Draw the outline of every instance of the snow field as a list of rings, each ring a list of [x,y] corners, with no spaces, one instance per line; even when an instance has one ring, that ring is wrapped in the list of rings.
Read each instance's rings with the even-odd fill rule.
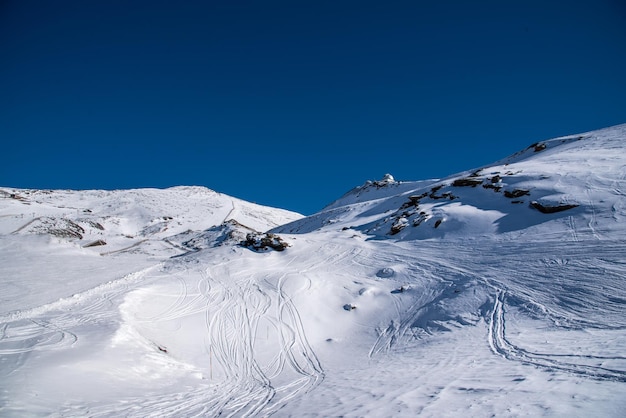
[[[0,205],[0,415],[10,417],[35,416],[145,417],[212,416],[530,416],[621,416],[626,408],[626,240],[626,173],[623,148],[626,125],[542,142],[494,164],[439,180],[398,183],[390,177],[355,188],[321,212],[306,218],[279,209],[263,208],[201,188],[185,187],[163,190],[52,192],[3,189]],[[274,229],[290,246],[281,252],[256,252],[240,245],[239,236],[250,229]],[[549,207],[571,205],[555,213],[542,213],[533,202]],[[107,241],[106,246],[83,247],[97,238]]]
[[[445,246],[438,242],[406,243],[370,242],[323,233],[307,237],[307,244],[282,253],[257,253],[244,249],[225,248],[176,260],[142,274],[144,278],[109,300],[118,312],[100,302],[95,304],[87,297],[79,296],[71,315],[57,311],[42,313],[49,327],[64,331],[52,338],[43,332],[23,345],[32,371],[26,384],[49,409],[64,411],[87,411],[94,416],[126,415],[130,416],[214,414],[241,416],[270,413],[289,414],[302,408],[320,415],[410,415],[418,411],[424,416],[453,415],[467,409],[479,415],[554,415],[597,411],[602,401],[607,417],[623,402],[623,383],[626,377],[624,321],[617,313],[621,289],[610,299],[599,289],[586,291],[590,315],[595,304],[616,315],[580,318],[572,314],[578,308],[567,298],[546,300],[540,287],[548,265],[562,287],[569,274],[584,273],[579,265],[539,262],[520,272],[515,264],[480,271],[486,260],[471,261],[473,252],[490,253],[500,244],[470,250],[461,244],[446,261],[438,256]],[[554,258],[546,247],[519,252],[519,264],[532,253],[554,261],[577,254],[558,249]],[[585,264],[604,263],[619,257],[617,248],[613,254],[586,255]],[[5,335],[25,326],[22,318],[5,327]],[[77,382],[60,392],[53,381]],[[620,268],[604,281],[606,286],[625,272]],[[382,278],[376,275],[384,268],[393,269],[393,276]],[[12,396],[11,405],[20,405],[20,396]],[[27,396],[21,405],[38,405]],[[346,311],[344,304],[356,307]],[[502,263],[511,263],[510,255]],[[501,277],[490,276],[496,270]]]

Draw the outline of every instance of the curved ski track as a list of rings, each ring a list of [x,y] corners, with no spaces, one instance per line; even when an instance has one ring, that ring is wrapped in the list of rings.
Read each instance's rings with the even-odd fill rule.
[[[558,370],[600,380],[606,380],[622,382],[626,382],[626,371],[610,369],[603,367],[575,363],[574,360],[579,359],[616,360],[626,360],[626,357],[610,357],[583,355],[541,354],[529,351],[519,347],[507,340],[505,333],[506,324],[504,307],[506,300],[506,291],[498,291],[495,298],[493,309],[490,314],[488,340],[493,352],[509,360],[517,361],[550,370]],[[567,358],[572,361],[563,361],[562,358]]]
[[[575,241],[574,245],[563,243],[551,243],[549,248],[519,248],[516,255],[519,261],[510,266],[502,267],[511,260],[497,258],[498,248],[504,244],[485,248],[459,246],[448,251],[456,256],[444,259],[439,256],[440,246],[420,243],[420,260],[408,263],[413,282],[407,285],[421,286],[425,281],[430,281],[405,309],[396,302],[397,317],[387,326],[380,329],[378,338],[370,350],[370,357],[399,348],[399,344],[427,336],[434,331],[447,331],[465,325],[475,325],[482,319],[488,324],[487,341],[492,351],[502,357],[548,370],[556,370],[594,379],[626,382],[626,371],[602,366],[602,362],[625,363],[626,356],[601,356],[581,354],[540,353],[525,349],[510,342],[506,336],[505,305],[509,299],[531,317],[547,319],[554,324],[555,329],[570,330],[595,329],[620,332],[626,329],[626,322],[623,316],[623,281],[626,277],[626,264],[621,260],[626,250],[624,243],[611,243],[600,255],[591,253],[585,242]],[[484,295],[486,303],[475,307],[476,322],[465,320],[463,315],[441,315],[432,317],[431,309],[436,309],[441,300],[450,306],[459,294],[473,288],[474,294]],[[484,254],[495,254],[491,259],[482,255],[483,265],[472,265],[472,255],[476,250]],[[375,255],[377,264],[397,263],[398,259]],[[597,283],[597,270],[602,272],[603,280]],[[613,294],[615,303],[610,302]]]
[[[129,398],[118,404],[73,407],[65,411],[97,417],[118,414],[129,416],[270,416],[296,397],[312,390],[324,380],[324,370],[309,342],[294,298],[312,285],[307,275],[319,265],[319,258],[307,259],[296,256],[267,264],[264,269],[250,268],[239,258],[211,261],[210,267],[185,267],[183,273],[198,277],[196,292],[189,291],[191,281],[175,268],[149,276],[156,267],[149,268],[66,299],[26,311],[0,316],[0,354],[5,360],[5,377],[19,369],[31,351],[69,348],[81,337],[72,330],[83,323],[109,323],[118,321],[119,312],[111,307],[116,306],[121,298],[149,279],[168,279],[174,300],[156,315],[137,318],[138,322],[167,321],[201,314],[204,322],[203,334],[199,339],[210,362],[209,377],[192,389],[145,398]],[[445,243],[447,257],[443,257],[440,243],[378,243],[392,248],[388,252],[326,243],[318,250],[325,252],[325,268],[339,273],[357,266],[373,272],[390,265],[404,264],[409,291],[391,296],[396,318],[382,328],[368,355],[373,356],[389,351],[400,343],[424,337],[438,330],[449,330],[466,325],[487,324],[486,342],[494,353],[506,359],[552,371],[565,372],[593,379],[626,382],[626,371],[590,364],[605,361],[626,361],[626,357],[539,353],[512,343],[506,334],[506,305],[515,306],[527,314],[552,321],[556,328],[622,330],[626,328],[623,312],[624,296],[622,286],[626,268],[623,258],[626,248],[623,243],[611,243],[598,254],[591,254],[583,241],[573,243],[551,243],[550,247],[516,246],[513,252],[504,242],[480,247]],[[440,315],[439,302],[451,301],[470,290],[484,299],[468,323],[462,315]],[[259,357],[259,342],[266,331],[268,341],[271,332],[274,350],[269,358]],[[473,263],[472,254],[481,251],[480,264]],[[499,251],[515,255],[515,259],[498,257]],[[594,282],[599,271],[604,275],[602,283]],[[608,293],[617,301],[611,305]]]
[[[106,323],[115,321],[116,312],[109,309],[113,304],[113,299],[127,292],[132,287],[149,278],[148,273],[152,271],[157,267],[150,267],[143,270],[129,274],[120,279],[112,281],[64,299],[24,311],[17,311],[6,314],[0,318],[0,356],[3,360],[3,369],[4,377],[12,374],[23,364],[30,353],[37,351],[60,350],[73,346],[78,340],[79,336],[70,330],[83,324]]]
[[[255,272],[239,266],[235,259],[205,269],[187,272],[192,275],[197,273],[201,276],[195,293],[188,292],[188,282],[180,275],[173,275],[178,293],[173,302],[157,315],[139,318],[140,321],[153,322],[181,319],[198,313],[204,317],[204,336],[200,335],[198,341],[204,345],[204,352],[209,359],[210,366],[198,388],[182,393],[171,393],[151,399],[128,399],[125,407],[108,405],[89,409],[89,416],[108,416],[115,412],[128,416],[221,416],[232,417],[271,416],[295,397],[312,390],[324,380],[324,372],[320,362],[309,343],[293,296],[308,287],[308,278],[301,290],[286,290],[285,285],[292,280],[282,273],[282,268],[267,273],[259,279]],[[270,358],[259,358],[257,342],[267,337],[259,335],[262,321],[264,333],[276,340],[273,346],[275,351]]]
[[[315,388],[324,379],[324,372],[318,359],[308,342],[299,313],[290,295],[284,289],[285,275],[280,275],[274,287],[269,286],[262,288],[247,271],[240,280],[228,280],[242,273],[232,274],[226,265],[207,270],[203,279],[206,302],[205,321],[207,333],[205,344],[206,351],[224,375],[222,386],[209,399],[203,396],[197,400],[204,403],[205,411],[208,415],[243,416],[270,415],[281,409],[288,401]],[[266,365],[256,356],[255,343],[259,337],[259,324],[262,320],[272,325],[272,333],[278,340],[278,351]],[[294,378],[286,383],[275,385],[273,380],[293,373]]]

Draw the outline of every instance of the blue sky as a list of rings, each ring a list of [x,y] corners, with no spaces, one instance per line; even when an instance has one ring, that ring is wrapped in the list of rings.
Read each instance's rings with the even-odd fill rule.
[[[353,187],[391,172],[399,181],[441,177],[500,159],[539,140],[626,123],[626,7],[622,1],[334,1],[48,1],[8,0],[0,3],[0,186],[32,188],[108,189],[200,185],[250,201],[311,214]]]

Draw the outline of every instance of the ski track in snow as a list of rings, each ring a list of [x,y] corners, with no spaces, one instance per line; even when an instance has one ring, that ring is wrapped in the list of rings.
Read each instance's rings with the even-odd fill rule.
[[[295,299],[301,293],[306,293],[312,284],[307,274],[318,267],[318,260],[293,255],[287,263],[268,263],[264,269],[252,270],[241,260],[214,261],[210,267],[149,268],[68,298],[30,310],[10,313],[0,319],[0,354],[5,360],[2,372],[10,374],[20,369],[31,352],[68,349],[82,337],[75,330],[79,325],[119,321],[117,310],[120,301],[138,289],[166,281],[172,300],[153,315],[136,316],[134,326],[184,319],[196,315],[204,316],[204,351],[211,363],[210,371],[204,371],[205,379],[184,392],[168,393],[147,398],[127,398],[120,404],[65,408],[60,414],[76,413],[78,408],[90,416],[109,416],[119,414],[130,416],[265,416],[279,412],[288,402],[313,390],[323,382],[325,374],[321,362],[309,343]],[[409,287],[405,292],[389,295],[393,308],[393,319],[379,330],[378,337],[369,351],[369,358],[401,352],[413,341],[441,332],[449,332],[466,325],[486,324],[485,339],[493,353],[509,360],[551,371],[563,372],[598,380],[626,382],[626,371],[602,366],[602,362],[611,361],[626,365],[626,357],[594,354],[540,352],[513,343],[507,335],[506,307],[510,305],[537,317],[551,321],[557,329],[596,329],[620,331],[626,329],[620,288],[626,265],[620,258],[626,249],[624,243],[613,243],[599,254],[590,254],[583,241],[572,246],[567,243],[551,243],[550,247],[518,246],[516,260],[526,268],[520,271],[515,264],[504,268],[497,252],[507,243],[495,243],[484,246],[445,243],[448,252],[454,256],[440,258],[441,244],[424,242],[417,245],[377,243],[352,247],[329,243],[322,246],[327,255],[324,268],[337,274],[356,268],[373,272],[383,267],[403,265],[407,270],[400,281]],[[442,310],[446,303],[469,294],[492,305],[481,311],[478,303],[473,317]],[[258,358],[256,346],[263,333],[277,341],[272,358]],[[585,271],[600,269],[606,276],[601,285],[585,280]],[[559,296],[559,289],[567,289],[560,298],[548,300],[543,297],[546,287],[553,288],[547,294]],[[477,251],[484,254],[480,266],[472,264],[472,257]],[[599,306],[603,307],[601,317],[592,315]],[[616,302],[612,305],[607,293],[614,294]],[[385,252],[376,245],[387,245]]]
[[[89,409],[90,416],[108,416],[119,413],[129,416],[241,416],[270,415],[280,410],[292,398],[312,390],[324,380],[324,372],[319,360],[308,342],[297,307],[293,301],[294,293],[285,289],[288,279],[284,273],[268,273],[260,284],[254,280],[253,272],[233,266],[228,262],[207,269],[187,272],[192,275],[197,273],[201,276],[196,293],[189,292],[187,280],[182,273],[169,277],[177,289],[174,301],[158,314],[139,318],[140,322],[152,323],[160,321],[172,321],[198,314],[204,316],[205,331],[204,342],[204,353],[210,357],[211,370],[206,372],[208,382],[201,383],[198,388],[185,393],[169,394],[152,399],[130,399],[122,406],[108,405]],[[272,359],[262,364],[255,356],[255,343],[259,338],[259,324],[262,321],[272,327],[271,332],[278,341],[278,350]],[[280,383],[272,383],[277,377]],[[307,283],[301,290],[306,290]]]
[[[145,276],[156,268],[151,267],[141,271],[129,274],[124,277],[49,304],[23,311],[16,311],[0,317],[0,357],[3,361],[2,374],[7,376],[15,372],[24,362],[30,353],[37,351],[60,350],[72,347],[78,341],[79,336],[70,330],[84,324],[94,324],[111,321],[115,315],[115,311],[111,309],[114,299],[126,293],[130,289],[148,278]]]
[[[579,360],[626,360],[626,357],[617,356],[609,357],[588,355],[535,353],[516,346],[507,340],[505,333],[505,312],[506,292],[498,291],[496,295],[494,304],[489,323],[489,343],[493,352],[509,360],[521,362],[550,370],[558,370],[600,380],[608,380],[620,382],[626,382],[626,371],[609,369],[604,367],[581,364],[574,361]],[[564,362],[563,358],[570,360]]]
[[[626,356],[599,356],[588,354],[541,353],[523,348],[510,342],[505,333],[505,304],[510,300],[533,315],[551,321],[557,329],[592,329],[626,331],[626,320],[623,316],[623,300],[616,298],[612,307],[610,303],[610,294],[620,295],[622,281],[626,274],[626,265],[618,260],[626,251],[624,243],[614,243],[597,259],[590,246],[587,253],[584,244],[573,247],[567,244],[554,243],[550,249],[534,248],[519,251],[521,257],[548,257],[549,262],[537,263],[536,269],[526,267],[521,271],[510,270],[511,277],[506,281],[501,277],[490,277],[482,265],[472,268],[470,258],[465,256],[471,252],[462,247],[456,248],[449,253],[461,255],[456,259],[446,261],[430,255],[432,250],[438,250],[422,243],[418,267],[439,279],[440,285],[427,285],[428,293],[422,293],[415,302],[385,328],[380,330],[378,338],[370,350],[370,357],[398,350],[401,345],[411,340],[425,338],[433,332],[450,330],[468,324],[461,320],[440,315],[438,324],[428,324],[429,309],[436,307],[438,303],[457,296],[448,291],[449,287],[461,288],[468,283],[480,288],[493,300],[491,308],[482,314],[482,321],[488,324],[487,341],[493,352],[509,360],[531,365],[551,371],[555,370],[600,380],[626,382],[626,370],[613,369],[588,363],[617,362],[626,368]],[[574,274],[593,268],[601,269],[606,272],[607,279],[600,285]],[[547,294],[562,294],[561,299],[547,301],[539,296],[546,286],[556,290]],[[549,282],[546,277],[556,273],[550,265],[553,261],[561,272]],[[495,252],[496,247],[482,249],[475,248],[471,251]],[[600,315],[585,317],[580,314],[593,314],[594,310],[601,311]],[[498,265],[495,269],[500,276],[504,270]],[[588,263],[578,259],[586,256],[592,260]],[[562,257],[573,261],[563,263]],[[587,308],[581,313],[583,304]],[[549,254],[560,255],[550,258]]]
[[[626,380],[626,290],[626,245],[623,228],[626,169],[620,159],[624,127],[618,127],[612,141],[596,143],[582,137],[563,140],[562,154],[555,139],[540,154],[531,147],[507,162],[511,168],[485,168],[502,178],[497,182],[476,170],[475,175],[510,188],[528,188],[533,199],[576,204],[576,210],[550,215],[505,200],[480,188],[452,189],[460,200],[449,204],[427,196],[418,204],[441,215],[441,227],[409,226],[391,237],[389,228],[414,187],[417,195],[439,181],[367,185],[349,193],[322,212],[300,222],[305,234],[286,237],[293,246],[282,253],[255,253],[227,241],[212,248],[190,251],[175,239],[192,237],[201,230],[232,219],[263,229],[298,215],[267,210],[202,189],[182,188],[169,191],[167,199],[155,191],[105,192],[33,192],[33,211],[20,213],[13,201],[4,201],[7,239],[25,246],[21,263],[29,262],[28,227],[45,216],[91,219],[105,225],[87,234],[90,238],[110,235],[105,268],[119,262],[134,269],[141,258],[144,266],[170,256],[173,249],[183,253],[139,271],[39,307],[0,314],[0,415],[126,417],[224,416],[251,417],[312,412],[325,397],[334,398],[319,415],[391,416],[440,416],[452,402],[459,412],[471,399],[480,416],[498,415],[487,408],[516,415],[499,405],[509,394],[517,398],[518,414],[564,415],[549,408],[565,403],[594,412],[606,398],[620,408],[619,392]],[[49,395],[59,380],[76,378],[90,399]],[[86,239],[64,247],[68,255],[84,256]],[[36,255],[61,244],[33,240]],[[35,273],[26,287],[46,292]],[[15,262],[4,271],[19,279],[21,264]],[[486,209],[503,213],[504,217],[486,221]],[[540,392],[557,387],[560,391],[556,401]],[[534,409],[525,410],[527,397],[534,398]],[[186,201],[197,198],[202,210]],[[49,300],[43,295],[28,307]],[[378,234],[371,241],[362,231]],[[13,279],[6,286],[21,289]],[[410,199],[416,212],[415,218],[419,199]]]
[[[324,379],[324,372],[320,361],[308,341],[297,306],[293,300],[297,293],[304,291],[310,286],[310,281],[305,278],[306,272],[313,269],[319,264],[315,261],[301,260],[295,257],[285,265],[268,266],[269,273],[265,273],[262,280],[254,280],[254,271],[230,265],[237,263],[228,261],[198,272],[202,277],[198,286],[198,295],[187,301],[187,282],[178,275],[179,294],[174,302],[158,315],[143,319],[147,321],[173,320],[199,313],[204,315],[205,330],[204,349],[212,364],[210,373],[223,374],[219,382],[185,394],[169,395],[147,402],[143,398],[128,402],[133,406],[141,405],[141,416],[175,416],[180,414],[210,416],[268,416],[277,412],[291,400],[316,388]],[[271,332],[278,341],[278,350],[271,359],[263,364],[255,357],[255,341],[259,339],[261,321],[271,325]],[[343,250],[340,246],[330,243],[324,246],[332,255],[326,259],[327,265],[341,266],[359,253],[358,249]],[[283,270],[298,259],[298,280],[304,281],[295,292],[286,290],[287,284],[296,279],[287,277]],[[131,407],[115,411],[135,416]],[[109,405],[101,413],[104,417],[112,412]],[[173,399],[184,397],[185,403]],[[98,412],[92,409],[89,412],[98,416]],[[273,380],[280,380],[281,384],[275,385]]]

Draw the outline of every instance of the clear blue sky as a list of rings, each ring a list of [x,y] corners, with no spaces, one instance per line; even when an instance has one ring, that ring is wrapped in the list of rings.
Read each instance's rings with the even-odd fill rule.
[[[270,1],[54,1],[0,0],[0,186],[32,188],[106,189],[200,185],[247,200],[311,214],[355,186],[389,172],[401,181],[435,178],[495,161],[539,140],[596,129],[626,122],[626,5],[623,0],[555,1]]]

